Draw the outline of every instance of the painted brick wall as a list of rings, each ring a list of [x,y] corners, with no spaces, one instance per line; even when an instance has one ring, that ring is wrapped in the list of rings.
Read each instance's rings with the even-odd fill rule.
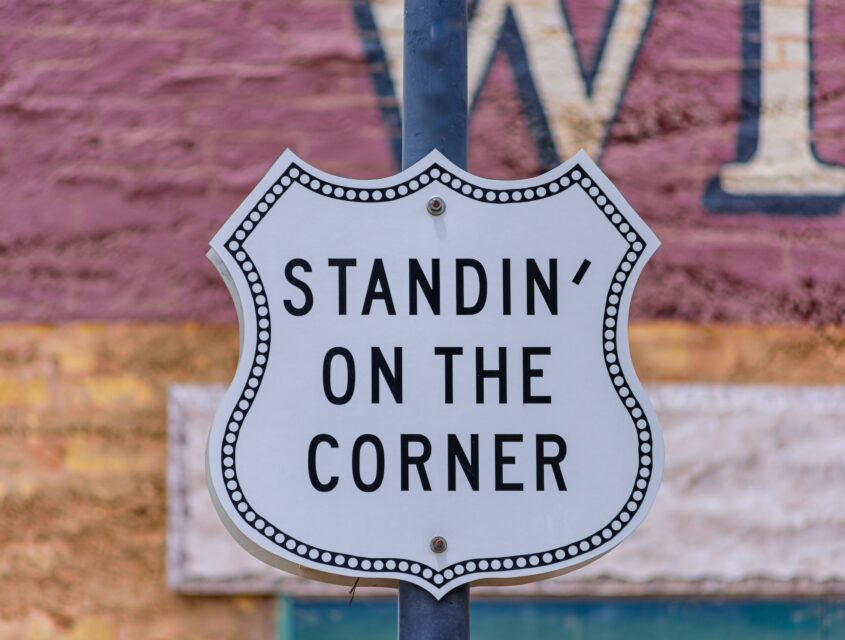
[[[168,638],[208,638],[262,640],[271,637],[273,606],[269,600],[250,598],[179,598],[168,591],[165,579],[165,448],[164,403],[167,383],[177,380],[217,380],[230,374],[236,360],[237,332],[230,329],[202,329],[198,327],[76,326],[57,329],[11,325],[0,328],[0,500],[3,515],[0,532],[0,637],[4,640],[162,640]]]
[[[203,638],[253,640],[271,638],[273,603],[261,598],[177,596],[167,590],[165,571],[166,455],[165,419],[167,386],[174,383],[228,383],[237,363],[237,328],[190,324],[112,324],[46,326],[0,325],[0,509],[0,640],[154,640]],[[647,382],[676,381],[775,384],[845,384],[845,334],[843,330],[714,325],[704,328],[678,323],[653,323],[632,328],[633,359],[642,378]]]
[[[266,638],[272,633],[272,604],[256,598],[184,598],[168,593],[165,581],[165,402],[168,383],[228,383],[238,354],[234,309],[224,285],[204,256],[211,235],[286,146],[326,171],[357,177],[379,177],[396,171],[397,93],[384,74],[398,63],[386,50],[394,25],[379,8],[396,0],[6,0],[0,6],[0,375],[0,639],[63,639]],[[550,101],[537,106],[540,74],[511,26],[503,31],[502,46],[487,60],[471,123],[471,170],[499,179],[534,175],[566,152],[552,143],[561,126],[587,145],[665,243],[643,275],[634,302],[635,361],[645,380],[818,384],[845,384],[844,337],[837,326],[844,314],[845,224],[840,207],[845,187],[837,175],[817,180],[802,173],[801,154],[812,141],[816,156],[833,167],[845,162],[842,115],[845,111],[845,15],[840,0],[564,0],[584,69],[618,71],[623,84],[616,97],[585,113]],[[812,102],[812,127],[783,154],[789,192],[707,200],[723,165],[745,159],[753,134],[762,148],[783,117],[805,113]],[[767,102],[753,95],[754,46],[764,40],[777,45],[758,69],[785,72],[772,85],[795,89],[812,70],[812,90],[794,100]],[[623,30],[635,52],[629,68],[613,68],[606,12],[615,6],[646,13],[642,31]],[[540,59],[560,61],[562,20],[558,14],[540,31],[515,30],[538,45]],[[753,11],[766,3],[770,18],[755,25]],[[474,20],[495,4],[499,0],[478,0]],[[604,137],[591,114],[609,113]],[[794,30],[811,8],[811,30]],[[518,0],[523,9],[546,0]],[[803,59],[812,44],[812,64]]]
[[[306,160],[330,172],[359,177],[383,176],[395,170],[396,98],[382,85],[386,60],[376,55],[395,23],[367,24],[365,12],[396,0],[296,0],[7,1],[0,22],[0,248],[0,319],[15,321],[102,319],[234,321],[233,309],[223,285],[204,257],[208,238],[282,150],[290,146]],[[786,203],[786,214],[718,212],[705,202],[708,187],[722,166],[737,159],[741,126],[752,133],[783,111],[801,113],[812,100],[813,128],[808,132],[818,157],[829,164],[845,163],[843,138],[845,14],[834,0],[760,0],[771,10],[789,10],[753,27],[741,8],[760,4],[735,0],[628,0],[618,5],[649,14],[642,31],[625,36],[634,39],[632,65],[618,71],[623,84],[603,142],[592,146],[603,167],[664,240],[664,247],[646,271],[635,299],[634,317],[763,322],[839,322],[845,312],[841,278],[845,262],[845,224],[836,204],[845,182],[816,188],[798,174],[798,194]],[[485,176],[520,177],[536,173],[563,153],[542,138],[549,122],[591,145],[595,123],[562,113],[549,100],[533,111],[528,106],[544,72],[519,56],[519,44],[505,38],[479,91],[473,115],[471,169]],[[558,16],[548,29],[521,34],[539,48],[538,59],[557,59],[564,27],[573,32],[585,70],[612,68],[614,39],[598,54],[611,3],[597,0],[567,0],[569,26]],[[756,62],[745,53],[745,41],[774,43],[764,66],[770,73],[797,68],[800,77],[813,73],[812,97],[798,94],[795,102],[757,104],[761,113],[750,115],[742,83]],[[826,192],[835,202],[823,216],[807,216]],[[811,30],[794,33],[795,18],[811,10]],[[476,17],[498,6],[494,0],[477,2]],[[810,44],[813,64],[801,62]],[[526,0],[521,6],[541,5],[546,0]],[[790,75],[773,83],[791,85]]]

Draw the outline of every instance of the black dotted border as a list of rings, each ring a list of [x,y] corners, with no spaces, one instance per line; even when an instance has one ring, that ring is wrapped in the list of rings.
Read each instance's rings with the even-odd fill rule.
[[[264,194],[226,242],[226,248],[249,283],[258,326],[257,341],[249,378],[230,417],[221,451],[221,462],[227,490],[230,500],[245,522],[270,542],[303,559],[325,565],[328,571],[339,568],[374,574],[399,573],[424,579],[438,588],[465,574],[478,574],[478,578],[501,571],[548,566],[586,554],[617,536],[642,506],[652,473],[651,428],[640,403],[634,396],[619,364],[616,323],[621,296],[629,276],[645,250],[646,242],[579,164],[562,175],[539,186],[502,189],[479,187],[453,175],[436,163],[414,177],[387,187],[371,188],[342,187],[311,175],[303,168],[292,163]],[[420,563],[399,558],[372,558],[344,554],[318,548],[291,537],[257,514],[240,491],[235,464],[235,453],[239,432],[262,381],[269,353],[271,336],[269,310],[261,279],[242,244],[266,215],[275,201],[295,183],[330,198],[359,202],[373,202],[395,200],[413,193],[433,182],[438,182],[468,197],[486,203],[507,203],[548,198],[575,185],[579,185],[628,243],[628,250],[616,270],[607,295],[604,316],[604,350],[608,374],[639,435],[640,456],[636,480],[626,503],[612,520],[592,535],[563,546],[532,554],[476,559],[456,563],[440,571]]]

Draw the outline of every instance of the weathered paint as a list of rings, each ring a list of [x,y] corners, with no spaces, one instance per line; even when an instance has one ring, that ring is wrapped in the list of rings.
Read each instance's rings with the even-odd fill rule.
[[[681,637],[691,640],[709,640],[715,637],[748,640],[814,640],[839,637],[845,610],[842,604],[822,601],[762,602],[734,601],[723,602],[701,601],[610,601],[601,602],[477,602],[472,605],[472,637],[476,640],[524,640],[540,638],[565,638],[572,640],[600,638],[604,640],[674,640]],[[385,601],[352,603],[296,601],[284,611],[290,619],[289,635],[278,635],[279,640],[322,640],[328,638],[387,640],[396,637],[393,604]]]
[[[271,637],[273,604],[265,599],[220,597],[188,599],[167,590],[165,572],[166,388],[175,383],[228,383],[237,361],[238,337],[235,326],[117,323],[113,324],[0,325],[0,491],[4,525],[0,531],[0,575],[15,586],[0,599],[0,639],[97,637],[76,630],[96,629],[125,640],[192,637],[255,640]],[[716,325],[701,327],[678,323],[647,323],[632,326],[633,360],[645,381],[705,381],[794,384],[845,384],[845,329],[800,327]],[[120,399],[110,403],[92,391],[92,380],[113,388]]]
[[[233,304],[204,256],[208,238],[282,150],[291,146],[308,161],[328,171],[355,177],[382,176],[395,171],[398,125],[390,82],[373,75],[386,27],[361,18],[378,15],[366,0],[138,3],[102,0],[91,4],[14,3],[4,8],[0,56],[0,186],[3,196],[0,236],[0,320],[47,321],[95,319],[234,321]],[[536,173],[565,153],[553,142],[574,135],[601,157],[601,165],[665,242],[644,276],[634,302],[634,317],[708,321],[837,323],[844,318],[845,225],[836,186],[792,182],[792,195],[774,202],[729,167],[750,159],[752,136],[765,136],[765,119],[779,112],[752,94],[754,23],[747,13],[760,3],[735,0],[650,1],[565,0],[564,9],[530,33],[520,17],[548,0],[527,0],[508,13],[499,0],[478,0],[473,22],[495,8],[510,20],[498,38],[477,41],[502,45],[487,52],[471,119],[470,170],[490,177],[520,177]],[[812,78],[808,97],[795,81],[795,114],[810,113],[814,156],[835,169],[845,163],[843,69],[845,16],[836,0],[793,0],[792,11],[813,10],[806,39],[800,21],[762,21],[762,38],[775,43],[780,56],[764,69],[767,78]],[[560,113],[560,102],[541,93],[553,73],[597,100],[603,81],[610,89],[596,111],[607,123],[597,127]],[[736,203],[706,196],[724,173]],[[630,11],[631,29],[607,30],[612,11]],[[569,37],[578,47],[559,71],[552,61]]]
[[[660,495],[646,521],[623,546],[574,573],[506,589],[473,584],[473,598],[590,597],[684,598],[753,596],[758,598],[817,597],[845,598],[845,542],[838,533],[845,527],[845,516],[840,511],[841,487],[828,479],[845,477],[845,430],[845,387],[807,387],[670,383],[649,385],[648,393],[660,418],[668,455]],[[168,574],[171,587],[182,593],[281,593],[298,597],[343,598],[350,587],[316,582],[275,570],[242,550],[220,522],[205,485],[204,455],[207,431],[225,389],[220,385],[171,385],[168,403]],[[383,596],[384,590],[359,585],[356,592],[360,597]]]
[[[817,640],[821,638],[839,638],[845,613],[844,605],[819,600],[776,602],[730,601],[726,602],[696,601],[667,602],[663,601],[628,602],[611,600],[603,602],[477,602],[472,604],[472,637],[476,640],[526,640],[538,638],[566,638],[572,640],[599,638],[606,640],[673,640],[678,637],[693,640],[709,640],[713,637],[749,640]],[[277,636],[278,640],[360,640],[389,640],[396,637],[395,624],[396,612],[394,603],[385,601],[353,603],[350,607],[346,602],[312,602],[296,601],[283,610],[290,620],[289,634]]]

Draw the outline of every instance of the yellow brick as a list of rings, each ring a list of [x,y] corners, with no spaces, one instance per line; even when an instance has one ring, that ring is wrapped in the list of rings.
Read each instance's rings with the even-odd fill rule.
[[[24,637],[28,640],[112,640],[117,637],[116,628],[113,621],[103,616],[84,616],[78,619],[70,630],[62,631],[46,613],[39,611],[35,611],[24,620],[17,623],[0,623],[0,640],[20,640]]]
[[[0,378],[0,406],[44,408],[51,404],[51,396],[48,381],[42,377],[30,377],[24,374],[20,377],[5,376]]]
[[[130,410],[148,407],[158,399],[153,386],[148,382],[131,374],[109,376],[87,376],[75,383],[70,390],[75,405],[87,405],[90,409],[101,410],[109,410],[113,409]]]
[[[250,613],[255,611],[257,603],[255,597],[243,596],[238,596],[233,599],[233,601],[238,610],[246,613]]]
[[[66,339],[58,342],[55,353],[59,369],[59,373],[63,375],[80,374],[89,374],[94,372],[96,365],[96,355],[89,341],[77,339]]]
[[[137,447],[125,448],[115,443],[104,442],[89,436],[78,435],[69,437],[65,457],[65,468],[69,471],[83,475],[95,476],[132,473],[149,470],[157,465],[155,460],[151,460],[143,451],[139,451]]]
[[[818,328],[804,326],[701,325],[667,322],[633,324],[631,328],[632,357],[639,375],[643,380],[674,382],[686,381],[753,384],[842,384],[845,380],[845,331],[838,327]]]
[[[27,638],[30,640],[54,640],[57,636],[57,631],[55,626],[47,615],[42,612],[35,612],[29,618],[27,622]]]
[[[111,640],[116,637],[116,631],[114,623],[106,617],[98,616],[83,617],[74,627],[67,640]]]
[[[38,489],[38,485],[33,481],[24,479],[14,485],[14,489],[19,496],[23,498],[29,498],[35,495],[35,494]]]

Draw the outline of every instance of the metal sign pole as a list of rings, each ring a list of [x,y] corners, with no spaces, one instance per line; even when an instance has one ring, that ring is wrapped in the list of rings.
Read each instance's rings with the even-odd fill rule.
[[[467,165],[468,110],[467,95],[467,13],[466,0],[405,0],[404,31],[404,71],[402,155],[403,170],[436,148],[457,165],[465,169]]]
[[[432,150],[437,149],[457,165],[465,169],[467,165],[468,126],[467,75],[467,0],[405,0],[404,31],[404,71],[402,157],[403,170],[413,164]],[[398,640],[467,640],[469,636],[469,584],[461,585],[438,601],[425,590],[411,583],[400,581],[398,593]]]

